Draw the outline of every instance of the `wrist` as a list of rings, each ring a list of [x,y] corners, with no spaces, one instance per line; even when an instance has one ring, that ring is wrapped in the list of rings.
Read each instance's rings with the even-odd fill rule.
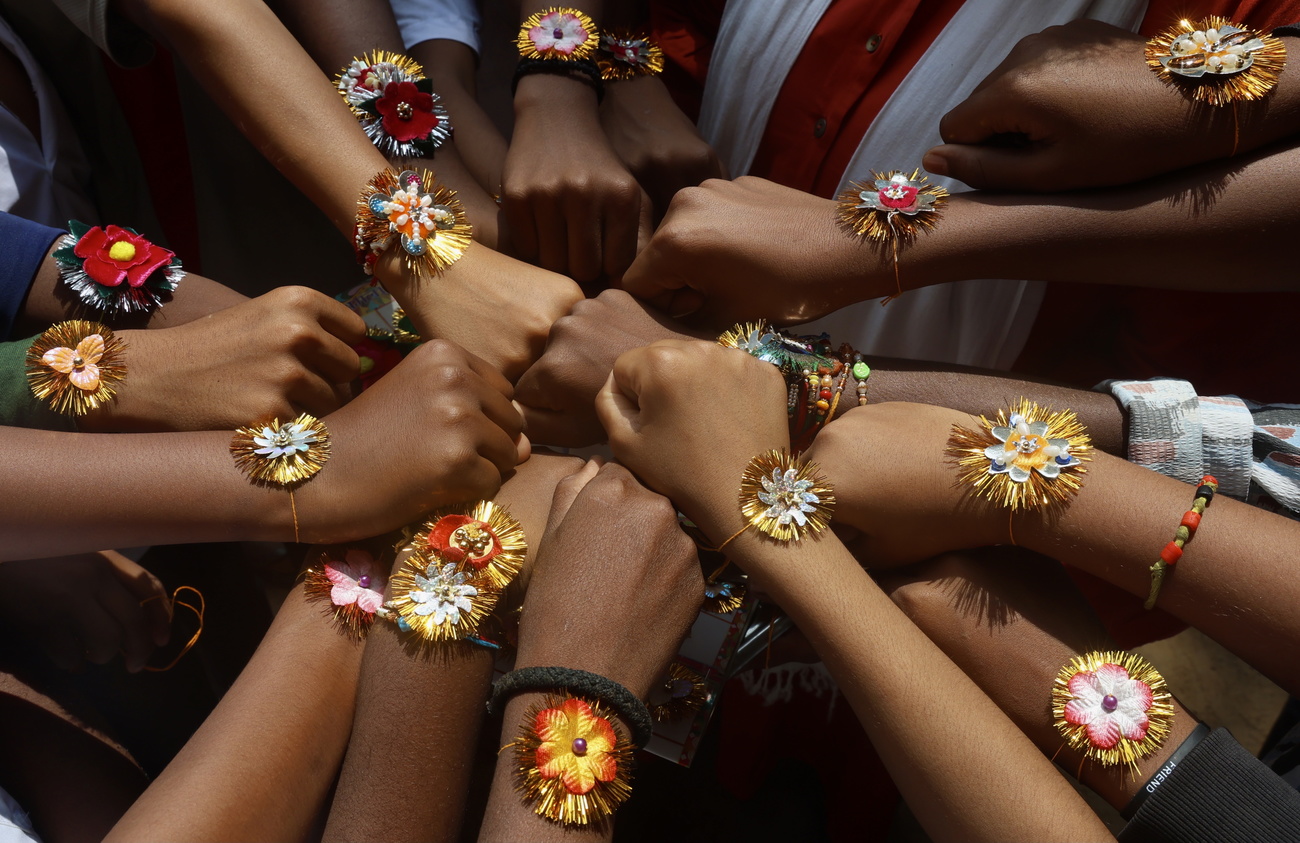
[[[519,78],[514,97],[516,120],[531,118],[541,114],[553,119],[568,120],[575,118],[587,118],[597,123],[598,101],[595,89],[579,72],[569,73],[535,73]]]

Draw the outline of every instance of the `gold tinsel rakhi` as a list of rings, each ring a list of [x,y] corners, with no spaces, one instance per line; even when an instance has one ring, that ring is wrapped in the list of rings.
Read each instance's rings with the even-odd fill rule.
[[[425,280],[440,274],[457,261],[469,247],[473,230],[454,191],[437,183],[435,174],[427,170],[418,172],[407,170],[395,175],[389,168],[372,177],[358,199],[356,242],[358,253],[382,253],[395,242],[399,243],[406,268],[416,279]]]
[[[708,690],[702,675],[674,660],[669,666],[661,682],[650,691],[647,704],[653,719],[660,722],[677,720],[700,710],[709,699]]]
[[[403,54],[381,50],[375,50],[355,58],[335,75],[336,88],[354,115],[360,119],[368,119],[373,116],[360,107],[364,102],[379,97],[388,83],[394,81],[415,81],[423,78],[423,68],[418,62]]]
[[[113,399],[118,384],[125,378],[127,372],[123,357],[127,344],[101,323],[83,320],[69,320],[55,325],[45,331],[27,349],[25,369],[30,388],[37,399],[47,401],[55,412],[73,416],[81,416],[106,404]]]
[[[873,172],[873,182],[869,185],[853,182],[838,198],[838,213],[841,225],[852,234],[877,242],[889,241],[898,292],[886,298],[881,304],[886,304],[902,292],[899,270],[899,248],[915,238],[918,233],[930,230],[936,225],[941,207],[949,195],[945,188],[928,183],[928,179],[918,167],[910,176],[901,171]]]
[[[1154,753],[1169,735],[1174,715],[1171,696],[1162,676],[1142,656],[1122,651],[1089,652],[1077,657],[1059,671],[1052,688],[1052,712],[1055,726],[1071,748],[1106,766],[1127,765],[1136,779],[1138,761]]]
[[[820,532],[829,524],[835,503],[833,491],[827,480],[819,473],[817,464],[798,460],[783,449],[769,451],[751,459],[742,476],[739,497],[742,513],[749,525],[780,541],[798,540],[806,535]]]
[[[631,794],[630,776],[633,748],[621,727],[598,701],[590,703],[580,698],[548,695],[543,701],[530,706],[522,724],[520,737],[502,748],[513,748],[515,753],[517,789],[538,816],[566,825],[585,826],[606,821]]]
[[[523,21],[516,37],[516,45],[522,58],[564,61],[577,61],[590,59],[599,44],[598,30],[593,20],[581,10],[564,7],[552,7],[531,15]]]
[[[382,605],[386,573],[368,551],[358,548],[348,548],[340,561],[322,550],[316,562],[302,573],[304,594],[309,601],[323,604],[323,608],[344,635],[354,640],[364,638]]]
[[[432,554],[446,562],[464,563],[475,571],[475,575],[484,577],[493,589],[504,589],[519,574],[528,550],[526,537],[521,526],[505,507],[490,500],[483,500],[469,505],[458,505],[437,510],[430,515],[413,538],[413,546],[427,554]]]
[[[397,623],[400,628],[413,632],[425,642],[435,644],[463,640],[476,636],[479,626],[497,604],[502,591],[493,586],[490,578],[464,561],[459,563],[447,561],[437,554],[416,547],[389,580],[390,599],[384,606],[382,615]]]
[[[946,453],[956,459],[960,481],[971,485],[979,495],[1013,511],[1063,504],[1079,491],[1083,470],[1068,472],[1090,458],[1090,441],[1085,428],[1072,410],[1052,411],[1022,397],[1009,410],[999,410],[995,420],[980,416],[982,427],[976,431],[953,425]]]
[[[330,440],[326,426],[312,415],[304,413],[292,421],[281,424],[278,417],[267,424],[237,429],[230,445],[230,450],[238,468],[257,484],[285,487],[293,487],[313,477],[330,458]]]
[[[625,29],[607,30],[600,34],[596,62],[604,81],[617,81],[631,79],[640,76],[653,76],[662,72],[664,65],[664,54],[661,48],[644,33],[634,33]]]
[[[1181,88],[1197,101],[1217,106],[1261,99],[1275,87],[1286,62],[1286,50],[1281,40],[1269,34],[1252,31],[1217,15],[1194,22],[1185,19],[1148,40],[1145,52],[1146,63],[1166,84]]]

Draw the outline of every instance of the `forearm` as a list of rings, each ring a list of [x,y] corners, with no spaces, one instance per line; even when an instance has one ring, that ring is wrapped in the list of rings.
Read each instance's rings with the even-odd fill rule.
[[[1195,728],[1197,720],[1175,700],[1171,732],[1154,753],[1138,763],[1136,775],[1123,767],[1106,767],[1083,759],[1080,753],[1070,748],[1051,721],[1051,689],[1061,667],[1075,657],[1091,651],[1118,649],[1064,570],[1052,560],[1016,548],[998,547],[947,555],[901,572],[877,575],[890,597],[1011,719],[1049,757],[1116,808],[1122,810]]]
[[[1300,525],[1223,496],[1216,496],[1178,564],[1167,571],[1159,597],[1159,606],[1211,636],[1292,693],[1300,693],[1300,674],[1293,655],[1300,646],[1300,630],[1294,620],[1294,607],[1300,600],[1300,588],[1292,575],[1294,548],[1300,545]],[[1082,490],[1069,507],[1054,515],[1016,515],[1015,538],[1021,544],[1107,580],[1136,595],[1146,597],[1151,586],[1150,567],[1173,537],[1183,513],[1190,509],[1195,488],[1101,453],[1089,466]]]
[[[919,238],[900,255],[903,287],[975,278],[1002,278],[1095,283],[1191,290],[1240,292],[1295,289],[1297,283],[1291,254],[1282,246],[1300,221],[1300,210],[1289,198],[1300,184],[1300,147],[1282,145],[1248,156],[1202,165],[1148,181],[1117,188],[1046,196],[976,192],[953,196],[937,229]],[[1240,271],[1238,256],[1244,252],[1252,256],[1250,272]]]
[[[5,471],[0,479],[0,497],[10,502],[0,515],[0,532],[6,537],[0,551],[4,559],[38,558],[115,547],[245,540],[285,540],[292,536],[288,495],[283,490],[255,488],[238,472],[228,450],[231,432],[147,434],[82,434],[8,428],[3,433]]]
[[[448,841],[457,840],[492,669],[492,651],[465,642],[446,645],[430,658],[416,657],[410,652],[407,639],[388,623],[376,623],[368,637],[351,737],[325,833],[324,840],[399,839],[418,828],[421,839]]]
[[[56,322],[78,318],[98,319],[116,327],[169,327],[186,323],[247,300],[245,296],[211,279],[188,273],[163,307],[156,308],[151,313],[111,316],[91,311],[61,285],[58,263],[48,255],[39,268],[27,295],[14,335],[21,336],[42,331]],[[60,247],[57,239],[50,252]]]
[[[435,39],[414,44],[409,50],[410,55],[422,64],[437,93],[443,98],[455,126],[455,148],[465,167],[483,189],[490,194],[499,194],[507,141],[476,99],[476,56],[468,45],[450,39]]]
[[[221,3],[199,4],[177,0],[122,0],[123,11],[167,44],[266,158],[327,215],[339,231],[351,241],[358,193],[369,178],[389,164],[364,135],[333,86],[275,15],[260,0],[229,0]],[[250,80],[266,80],[266,84],[250,84]]]
[[[841,545],[829,538],[794,546],[778,545],[749,531],[734,541],[734,557],[789,614],[817,648],[902,793],[931,836],[940,839],[985,840],[1110,839],[1100,821],[1007,716],[886,597]]]
[[[249,665],[196,734],[108,836],[109,840],[165,839],[170,840],[298,840],[306,837],[330,789],[344,752],[354,704],[362,647],[336,632],[317,606],[307,602],[299,589],[291,593]]]

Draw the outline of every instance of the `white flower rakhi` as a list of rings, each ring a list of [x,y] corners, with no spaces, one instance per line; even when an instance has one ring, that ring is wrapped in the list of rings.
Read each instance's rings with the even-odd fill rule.
[[[898,292],[884,301],[887,302],[902,292],[898,256],[900,247],[914,239],[918,233],[933,228],[937,223],[941,208],[949,195],[943,187],[931,184],[919,168],[908,175],[901,171],[873,172],[873,181],[870,185],[854,182],[837,198],[840,224],[852,234],[876,242],[889,241]]]
[[[1001,410],[993,421],[981,415],[982,428],[974,431],[954,424],[946,452],[956,460],[961,480],[971,485],[978,494],[1013,511],[1065,504],[1081,487],[1082,462],[1090,458],[1090,438],[1072,410],[1051,411],[1023,398],[1008,410]]]
[[[1174,715],[1171,696],[1161,675],[1142,657],[1122,651],[1089,652],[1075,658],[1059,672],[1052,689],[1052,710],[1055,726],[1071,748],[1106,766],[1127,765],[1137,777],[1137,762],[1158,750],[1170,732]]]
[[[739,496],[741,509],[748,525],[780,541],[797,540],[825,529],[829,523],[835,502],[833,491],[814,463],[806,463],[793,457],[785,450],[772,450],[756,457],[749,462],[742,477]]]
[[[1147,41],[1145,55],[1147,64],[1166,84],[1181,88],[1195,101],[1217,106],[1261,99],[1275,88],[1286,60],[1286,51],[1281,39],[1233,23],[1222,17],[1212,16],[1199,21],[1183,20]]]
[[[435,643],[459,641],[475,636],[479,626],[499,600],[501,592],[469,565],[443,561],[439,556],[417,550],[408,557],[390,580],[389,588],[390,600],[383,606],[382,614],[395,621],[399,628],[415,633],[421,641]]]
[[[330,458],[330,436],[323,422],[306,413],[282,425],[277,417],[267,424],[238,428],[228,447],[237,467],[255,484],[283,488],[289,492],[292,513],[295,544],[299,539],[299,528],[294,489],[316,475]]]

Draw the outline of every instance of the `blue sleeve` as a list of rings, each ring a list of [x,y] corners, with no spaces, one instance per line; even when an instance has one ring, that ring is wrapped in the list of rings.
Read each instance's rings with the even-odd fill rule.
[[[9,338],[14,323],[36,274],[55,239],[66,233],[7,213],[0,212],[0,340]]]

